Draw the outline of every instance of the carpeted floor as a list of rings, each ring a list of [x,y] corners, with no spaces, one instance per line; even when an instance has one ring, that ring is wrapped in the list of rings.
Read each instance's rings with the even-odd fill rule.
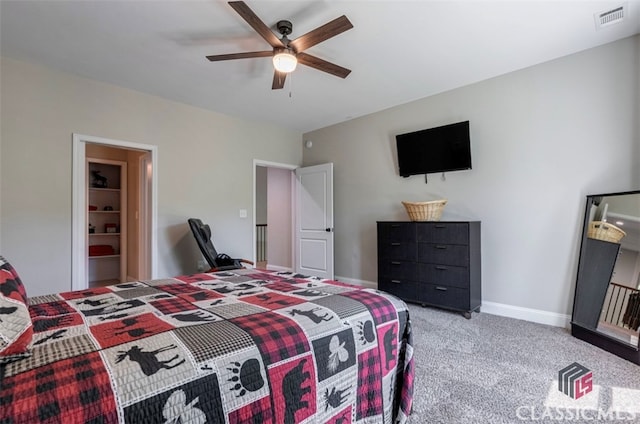
[[[474,313],[471,320],[466,320],[461,314],[409,304],[413,332],[416,375],[413,412],[409,420],[409,424],[428,423],[462,424],[467,423],[514,423],[529,422],[550,423],[554,422],[589,423],[612,422],[640,423],[640,367],[571,336],[569,330],[482,313]],[[593,372],[593,391],[576,401],[558,390],[558,371],[576,361]]]

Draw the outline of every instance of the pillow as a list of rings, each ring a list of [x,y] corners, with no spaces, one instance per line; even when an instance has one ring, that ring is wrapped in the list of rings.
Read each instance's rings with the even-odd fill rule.
[[[26,291],[16,271],[4,257],[0,256],[0,364],[7,363],[30,355],[29,349],[33,336],[33,327],[29,312]]]

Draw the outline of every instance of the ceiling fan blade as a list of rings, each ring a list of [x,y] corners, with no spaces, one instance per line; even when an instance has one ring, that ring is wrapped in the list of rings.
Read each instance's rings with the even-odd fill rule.
[[[258,51],[254,52],[249,52],[228,54],[214,55],[205,56],[210,61],[220,61],[236,59],[254,58],[261,57],[269,57],[273,56],[273,51]]]
[[[343,15],[289,42],[289,45],[293,47],[298,53],[303,51],[319,43],[335,36],[354,27],[347,17]]]
[[[298,53],[297,56],[298,63],[311,67],[316,69],[342,78],[346,78],[351,72],[351,70],[332,63],[319,58],[315,56],[304,53]]]
[[[284,47],[284,45],[262,20],[242,1],[231,1],[227,3],[263,38],[273,47]]]
[[[272,85],[272,89],[281,89],[284,87],[286,76],[288,74],[274,70],[274,73]]]

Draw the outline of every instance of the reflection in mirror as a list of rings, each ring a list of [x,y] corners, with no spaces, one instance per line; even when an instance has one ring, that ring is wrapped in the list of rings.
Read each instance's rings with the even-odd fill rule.
[[[607,195],[587,196],[584,226],[572,320],[572,331],[583,329],[616,341],[613,345],[622,344],[634,349],[636,358],[639,344],[640,316],[640,191]]]
[[[640,194],[628,194],[600,197],[598,206],[594,203],[592,210],[594,215],[589,224],[588,237],[619,245],[609,285],[607,289],[598,323],[597,330],[634,346],[638,346],[640,320]]]

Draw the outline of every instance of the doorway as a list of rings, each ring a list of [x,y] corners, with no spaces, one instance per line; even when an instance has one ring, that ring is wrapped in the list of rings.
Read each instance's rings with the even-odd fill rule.
[[[254,160],[254,261],[257,268],[284,271],[292,271],[294,262],[293,227],[294,213],[293,202],[294,180],[294,171],[298,166],[293,165]]]
[[[125,280],[135,280],[157,278],[157,236],[156,232],[157,212],[157,146],[129,142],[75,134],[73,134],[73,179],[72,183],[73,197],[72,220],[72,290],[81,290],[90,287],[90,271],[89,245],[93,244],[88,231],[89,226],[87,189],[89,185],[88,158],[103,160],[116,160],[124,162],[128,170],[127,187],[127,210],[122,212],[127,221],[122,223],[128,228],[126,246],[122,251],[127,253],[126,268],[123,272]]]
[[[254,262],[258,268],[280,271],[293,271],[330,279],[334,278],[333,240],[333,164],[329,163],[305,167],[254,160],[254,191],[253,230]]]

